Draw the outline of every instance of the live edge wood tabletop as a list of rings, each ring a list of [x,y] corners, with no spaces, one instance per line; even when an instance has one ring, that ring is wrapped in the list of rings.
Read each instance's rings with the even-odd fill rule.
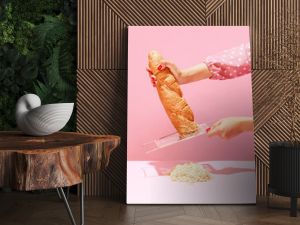
[[[70,186],[81,183],[84,174],[92,173],[96,171],[102,170],[108,165],[111,152],[120,144],[120,137],[111,135],[91,135],[68,132],[58,132],[51,135],[38,137],[29,136],[25,135],[20,132],[0,132],[0,187],[9,187],[13,189],[29,191],[29,190],[48,189]]]

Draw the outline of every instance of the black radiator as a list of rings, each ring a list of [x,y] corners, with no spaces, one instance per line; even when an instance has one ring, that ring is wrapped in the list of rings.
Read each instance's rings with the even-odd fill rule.
[[[270,144],[269,151],[270,174],[269,187],[269,192],[279,195],[284,196],[291,197],[291,216],[297,216],[297,199],[300,195],[300,143],[282,142],[274,142]]]

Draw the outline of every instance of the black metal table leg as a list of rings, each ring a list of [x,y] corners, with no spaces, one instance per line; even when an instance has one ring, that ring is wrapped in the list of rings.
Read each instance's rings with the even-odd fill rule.
[[[291,197],[290,210],[290,216],[293,217],[297,217],[297,197]]]
[[[77,225],[75,220],[71,209],[65,194],[63,190],[63,188],[59,187],[61,188],[57,188],[58,197],[62,199],[66,208],[71,221],[72,225]],[[81,183],[77,186],[79,186],[80,196],[80,225],[84,225],[84,188],[82,183]]]

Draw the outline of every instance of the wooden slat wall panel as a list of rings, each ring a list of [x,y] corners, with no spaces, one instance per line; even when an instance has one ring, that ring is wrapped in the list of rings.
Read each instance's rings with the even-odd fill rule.
[[[126,190],[126,151],[127,109],[127,72],[124,70],[86,70],[78,69],[77,72],[78,75],[77,80],[78,89],[77,104],[77,112],[79,112],[77,118],[77,128],[79,132],[95,134],[114,134],[122,137],[120,147],[111,156],[109,167],[102,173],[98,173],[89,175],[85,178],[86,190],[86,195],[91,196],[100,195],[105,197],[104,192],[110,197],[124,200],[124,194]]]
[[[126,29],[127,26],[117,14],[109,8],[110,7],[101,0],[78,0],[78,7],[78,55],[77,59],[78,63],[78,69],[127,69],[127,36]]]
[[[122,136],[122,145],[113,155],[108,169],[103,173],[98,173],[87,176],[85,180],[86,188],[86,194],[91,196],[98,195],[106,197],[124,200],[126,195],[126,159],[127,71],[127,25],[134,25],[140,26],[153,25],[250,25],[252,53],[254,117],[255,121],[255,141],[257,185],[257,195],[265,195],[268,181],[268,142],[278,140],[285,140],[289,138],[291,125],[290,113],[282,94],[290,91],[293,86],[283,85],[287,78],[295,75],[295,70],[300,63],[293,59],[291,63],[282,64],[286,58],[284,46],[287,40],[280,34],[284,33],[299,42],[299,37],[291,31],[286,30],[285,23],[300,23],[300,4],[298,0],[191,0],[187,1],[159,0],[138,1],[130,0],[78,0],[78,95],[77,126],[79,132],[101,134],[113,133]],[[273,62],[264,59],[274,52],[282,52],[272,58]]]
[[[125,21],[127,25],[138,26],[144,25],[145,26],[160,26],[158,25],[166,26],[170,25],[171,26],[177,25],[181,26],[188,25],[203,25],[206,23],[205,10],[205,1],[203,0],[176,1],[172,0],[163,0],[159,1],[157,0],[141,1],[129,0],[125,1],[121,0],[104,0],[105,4],[106,4]]]

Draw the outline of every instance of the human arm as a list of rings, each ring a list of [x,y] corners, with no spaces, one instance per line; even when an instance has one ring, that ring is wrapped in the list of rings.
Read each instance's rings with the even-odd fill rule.
[[[253,118],[251,117],[227,117],[229,118],[224,118],[220,120],[215,123],[207,130],[208,136],[212,137],[213,136],[218,136],[225,139],[230,139],[244,132],[254,131],[254,127]]]
[[[226,50],[216,55],[207,57],[204,61],[212,75],[209,79],[220,80],[232,79],[234,78],[245,75],[251,72],[251,60],[250,43],[247,43],[228,50]]]
[[[245,75],[251,72],[250,45],[249,43],[230,49],[222,52],[213,56],[206,57],[203,62],[194,66],[185,69],[181,69],[175,64],[169,61],[162,61],[160,67],[162,69],[168,67],[180,85],[193,82],[209,78],[209,79],[220,80],[232,79],[240,76]],[[155,78],[153,75],[152,82],[155,86]],[[151,71],[147,71],[150,73],[151,77]]]

